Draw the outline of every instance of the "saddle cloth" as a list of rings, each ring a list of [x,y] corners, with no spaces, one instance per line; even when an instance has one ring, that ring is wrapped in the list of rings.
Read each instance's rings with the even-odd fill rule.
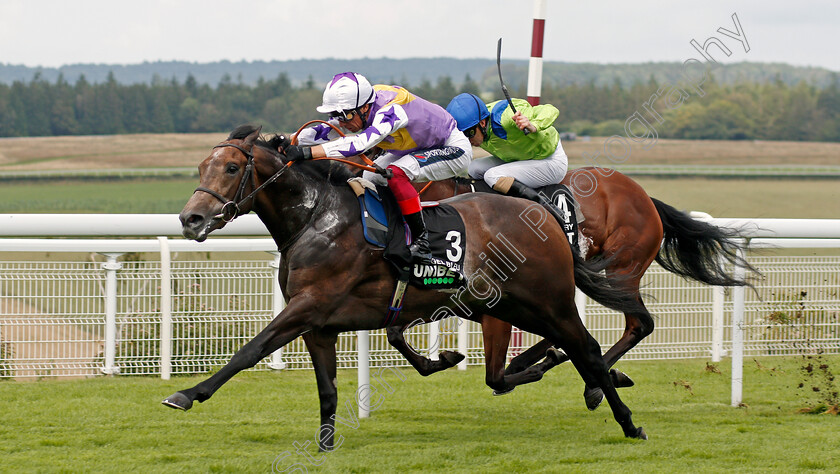
[[[426,289],[449,289],[461,287],[466,281],[463,271],[466,241],[464,223],[457,211],[449,205],[434,203],[423,203],[423,214],[433,259],[431,265],[412,264],[409,250],[410,232],[403,219],[393,195],[387,187],[377,186],[361,178],[353,178],[347,182],[357,195],[360,205],[362,221],[366,240],[373,245],[384,249],[384,258],[394,265],[398,272],[400,280],[408,280],[411,285]]]
[[[578,224],[584,220],[579,203],[575,200],[571,191],[568,187],[562,184],[552,184],[538,188],[534,190],[542,194],[550,200],[561,212],[566,217],[565,221],[562,225],[564,232],[573,248],[578,248]],[[482,180],[476,180],[469,178],[465,178],[455,177],[457,182],[469,185],[473,192],[485,192],[499,194]]]

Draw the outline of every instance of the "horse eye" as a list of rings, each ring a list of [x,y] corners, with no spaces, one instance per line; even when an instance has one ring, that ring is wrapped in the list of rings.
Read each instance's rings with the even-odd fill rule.
[[[239,169],[239,167],[235,164],[228,164],[226,168],[226,172],[229,174],[233,175],[237,173]]]

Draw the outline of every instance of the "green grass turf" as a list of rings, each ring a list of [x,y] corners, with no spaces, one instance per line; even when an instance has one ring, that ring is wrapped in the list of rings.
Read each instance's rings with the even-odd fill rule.
[[[111,214],[126,213],[179,213],[199,183],[195,177],[187,179],[153,179],[106,181],[77,181],[6,183],[0,184],[0,213],[107,213]]]
[[[405,379],[390,373],[383,378],[394,392],[388,393],[381,381],[372,381],[382,395],[380,408],[354,428],[338,425],[341,445],[334,452],[310,455],[317,465],[296,451],[295,443],[313,445],[319,423],[315,382],[311,372],[240,373],[210,400],[186,413],[162,407],[160,400],[174,391],[192,386],[203,377],[176,378],[170,381],[141,377],[100,378],[89,380],[0,383],[0,472],[271,472],[272,464],[283,454],[275,467],[285,469],[298,462],[314,472],[741,472],[799,472],[809,470],[840,471],[840,449],[836,440],[840,422],[838,416],[799,414],[796,409],[819,402],[819,395],[801,373],[802,358],[747,359],[745,370],[744,408],[730,407],[729,360],[717,365],[721,374],[707,370],[705,360],[622,362],[618,366],[633,377],[637,386],[620,390],[624,401],[633,411],[636,424],[644,427],[651,439],[645,442],[625,439],[606,406],[588,413],[582,401],[582,382],[569,364],[553,370],[539,383],[520,387],[505,397],[493,397],[483,383],[483,369],[476,367],[464,373],[452,370],[425,379],[407,368],[400,369]],[[348,417],[348,409],[354,410],[355,371],[339,371],[339,416]],[[840,358],[825,359],[835,368]]]
[[[715,179],[701,178],[654,178],[640,177],[634,179],[651,195],[679,209],[707,212],[717,217],[831,218],[840,217],[840,187],[836,180]],[[0,213],[179,213],[198,184],[197,178],[183,179],[153,179],[109,181],[79,181],[8,183],[0,184]]]

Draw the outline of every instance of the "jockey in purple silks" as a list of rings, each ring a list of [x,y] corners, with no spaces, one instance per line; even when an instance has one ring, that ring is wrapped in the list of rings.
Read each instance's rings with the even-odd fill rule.
[[[391,171],[393,175],[386,180],[377,174],[366,171],[363,177],[380,184],[387,184],[392,191],[414,239],[409,248],[414,262],[428,263],[431,257],[426,228],[422,216],[419,195],[410,182],[434,181],[466,175],[472,156],[472,147],[450,114],[441,107],[423,99],[398,86],[378,85],[372,86],[364,76],[350,72],[335,75],[324,91],[322,105],[316,108],[318,112],[329,114],[331,123],[355,134],[341,137],[327,124],[319,124],[301,131],[297,138],[300,145],[287,147],[285,151],[288,158],[293,160],[326,157],[347,157],[357,155],[378,146],[386,152],[375,160],[376,164]]]

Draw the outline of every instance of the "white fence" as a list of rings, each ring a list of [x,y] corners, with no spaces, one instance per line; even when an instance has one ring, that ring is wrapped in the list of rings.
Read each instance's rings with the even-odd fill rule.
[[[273,241],[265,238],[231,239],[220,236],[265,235],[264,226],[253,216],[244,216],[204,243],[162,237],[130,240],[15,238],[8,237],[57,235],[68,236],[173,236],[180,231],[176,215],[75,216],[71,215],[0,215],[0,254],[0,377],[94,376],[105,373],[162,375],[206,372],[225,363],[240,346],[258,332],[284,306],[276,278],[278,258]],[[756,283],[758,292],[713,288],[684,280],[653,265],[643,280],[650,310],[655,316],[656,330],[624,359],[648,359],[708,357],[718,361],[722,353],[733,354],[733,366],[739,368],[742,355],[789,355],[818,350],[840,354],[840,255],[815,257],[749,257],[766,277]],[[742,227],[749,224],[752,247],[777,246],[840,248],[840,221],[763,219],[753,220],[715,219],[714,224]],[[477,325],[443,321],[439,328],[424,326],[413,329],[408,340],[419,349],[444,349],[461,349],[470,365],[483,363],[482,339]],[[607,349],[624,331],[624,317],[588,301],[581,311],[593,335]],[[260,363],[257,368],[306,369],[311,363],[300,338]],[[389,345],[383,330],[370,332],[370,365],[408,365]],[[339,367],[354,368],[359,363],[357,334],[342,334],[337,347]],[[538,341],[536,336],[514,332],[511,356]],[[733,403],[740,400],[740,374],[734,373]],[[248,252],[246,260],[228,256]],[[45,255],[39,261],[30,261],[33,254]]]

